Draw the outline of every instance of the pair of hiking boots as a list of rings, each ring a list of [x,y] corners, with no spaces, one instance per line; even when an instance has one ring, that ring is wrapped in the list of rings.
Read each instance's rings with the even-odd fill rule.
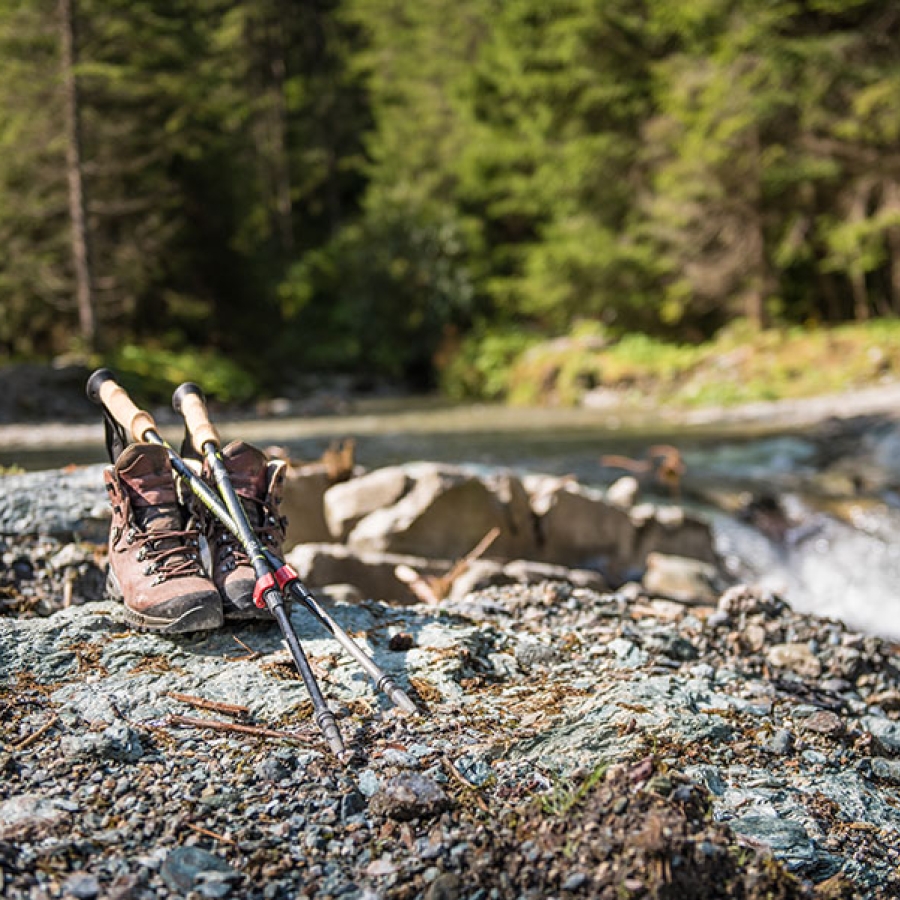
[[[257,576],[236,539],[191,496],[184,497],[165,448],[155,444],[136,443],[129,445],[103,474],[112,508],[107,595],[124,602],[126,620],[134,626],[170,634],[216,629],[226,621],[269,617],[268,610],[257,608],[252,597]],[[263,545],[281,557],[286,521],[279,515],[286,465],[281,461],[269,461],[261,451],[239,440],[225,447],[221,456],[250,522]],[[200,474],[212,487],[215,483],[205,462]]]

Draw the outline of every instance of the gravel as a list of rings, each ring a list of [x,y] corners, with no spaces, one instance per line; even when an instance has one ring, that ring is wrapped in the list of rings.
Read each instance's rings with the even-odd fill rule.
[[[18,900],[69,897],[389,898],[702,897],[888,897],[900,895],[900,678],[896,645],[827,620],[793,612],[780,598],[745,585],[732,588],[714,603],[659,601],[639,583],[605,594],[559,581],[497,587],[470,594],[454,605],[399,607],[384,602],[334,603],[330,612],[414,698],[424,714],[410,717],[390,707],[334,642],[300,609],[291,616],[352,754],[345,765],[330,756],[276,627],[262,622],[200,635],[168,637],[128,630],[117,604],[100,599],[104,561],[98,547],[78,538],[75,529],[3,537],[0,614],[0,895]],[[244,711],[202,708],[200,701],[241,706]],[[230,729],[230,724],[266,729],[265,735]]]

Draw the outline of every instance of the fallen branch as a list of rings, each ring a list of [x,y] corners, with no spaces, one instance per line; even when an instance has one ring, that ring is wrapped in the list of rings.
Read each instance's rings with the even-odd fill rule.
[[[178,701],[197,708],[211,711],[220,712],[240,717],[248,717],[250,713],[249,708],[244,706],[214,701],[199,697],[170,691],[167,696]]]
[[[238,846],[237,841],[195,824],[190,823],[186,823],[188,828],[195,832],[233,846]]]
[[[178,726],[213,730],[227,732],[246,734],[254,736],[286,739],[303,742],[307,739],[292,733],[263,727],[220,720],[206,719],[177,715],[168,715],[163,723],[168,726]]]
[[[257,659],[262,655],[259,652],[254,650],[239,638],[235,635],[232,635],[234,641],[247,651],[247,655],[232,657],[225,657],[232,661],[251,661]]]
[[[455,581],[470,567],[471,563],[480,558],[501,534],[501,528],[493,527],[472,550],[460,559],[443,575],[439,577],[423,576],[410,566],[401,563],[395,569],[395,574],[398,579],[406,584],[420,601],[434,605],[439,603],[448,596]]]
[[[58,720],[58,715],[53,715],[47,722],[26,738],[17,744],[12,746],[12,751],[19,751],[28,748],[39,740]]]

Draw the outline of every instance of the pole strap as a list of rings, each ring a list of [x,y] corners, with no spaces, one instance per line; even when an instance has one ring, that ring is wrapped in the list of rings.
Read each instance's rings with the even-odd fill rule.
[[[114,464],[127,446],[129,442],[128,436],[123,426],[115,419],[104,404],[102,407],[104,426],[106,448],[111,462]]]

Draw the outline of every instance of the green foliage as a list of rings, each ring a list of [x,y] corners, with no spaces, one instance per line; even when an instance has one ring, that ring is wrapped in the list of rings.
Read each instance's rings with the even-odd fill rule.
[[[578,784],[567,782],[561,782],[555,786],[552,792],[541,797],[541,808],[545,814],[558,818],[564,817],[584,801],[593,789],[604,781],[608,768],[607,763],[601,763]]]
[[[900,181],[895,156],[900,127],[900,31],[885,26],[884,4],[875,0],[632,2],[628,0],[323,0],[295,5],[276,0],[81,0],[75,4],[84,180],[101,347],[142,346],[177,356],[189,346],[233,360],[267,389],[300,367],[377,374],[427,384],[438,376],[451,395],[573,402],[591,384],[638,382],[644,366],[676,389],[690,378],[691,348],[739,318],[760,326],[900,315]],[[18,0],[0,6],[0,356],[42,356],[78,350],[69,214],[69,138],[64,126],[58,5],[52,0]],[[601,364],[585,333],[572,334],[567,356],[532,346],[540,336],[568,335],[587,319],[610,347]],[[695,397],[745,396],[746,386],[694,385]]]
[[[465,265],[465,237],[455,221],[438,215],[427,215],[408,208],[382,207],[351,227],[345,227],[325,247],[308,253],[290,271],[279,289],[285,326],[282,343],[285,353],[294,353],[312,368],[363,372],[427,382],[442,344],[451,337],[470,312],[474,292]]]
[[[623,408],[659,405],[683,407],[735,404],[841,392],[857,386],[865,386],[885,377],[900,377],[900,320],[885,320],[818,329],[799,327],[760,330],[745,320],[737,320],[711,340],[696,345],[671,343],[641,335],[627,335],[619,340],[589,332],[529,346],[495,370],[492,397],[526,405],[548,404],[572,406],[581,403],[588,389],[603,388],[610,392],[610,400]]]
[[[502,327],[481,327],[468,335],[441,374],[441,385],[444,392],[453,399],[460,400],[478,398],[489,400],[502,400],[508,397],[510,390],[509,369],[520,356],[539,341],[538,335],[516,326]]]
[[[113,354],[95,362],[110,366],[126,389],[147,402],[169,404],[175,387],[187,381],[197,382],[210,399],[225,403],[243,403],[252,399],[260,387],[254,376],[229,359],[211,350],[185,350],[178,352],[144,344],[138,345],[126,344]]]

